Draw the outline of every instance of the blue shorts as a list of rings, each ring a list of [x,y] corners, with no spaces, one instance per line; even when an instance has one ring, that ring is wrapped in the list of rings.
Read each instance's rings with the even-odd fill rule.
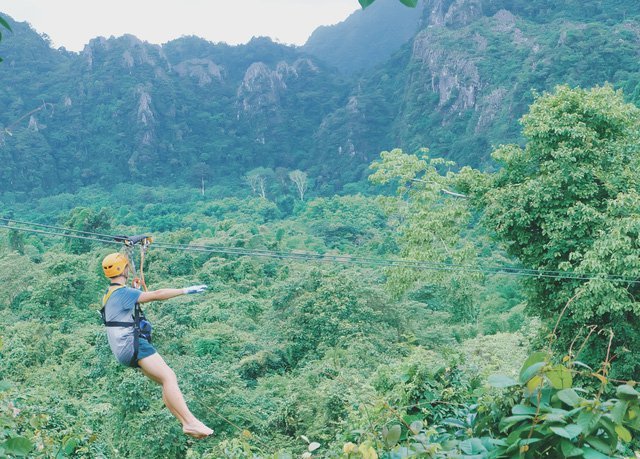
[[[138,355],[137,357],[138,361],[154,354],[158,351],[143,337],[139,337],[139,344]]]

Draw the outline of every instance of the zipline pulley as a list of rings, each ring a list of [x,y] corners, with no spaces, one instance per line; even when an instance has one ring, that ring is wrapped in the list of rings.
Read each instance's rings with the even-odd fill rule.
[[[138,289],[142,288],[145,292],[148,291],[144,277],[144,263],[147,250],[149,246],[153,241],[152,237],[144,235],[137,235],[133,236],[114,236],[114,240],[124,243],[124,251],[129,261],[134,278],[132,282],[133,287]],[[140,245],[140,276],[138,276],[134,259],[134,249],[136,245]]]

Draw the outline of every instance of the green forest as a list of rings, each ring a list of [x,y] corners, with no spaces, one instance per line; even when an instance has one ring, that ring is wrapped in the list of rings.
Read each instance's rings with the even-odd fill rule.
[[[640,316],[640,65],[637,61],[640,27],[633,2],[427,1],[424,5],[424,27],[381,66],[345,75],[302,50],[258,38],[237,48],[188,36],[159,47],[128,37],[94,40],[81,54],[52,49],[45,38],[23,23],[0,20],[0,70],[5,86],[0,94],[0,398],[0,457],[59,458],[311,459],[492,458],[636,458],[640,452]],[[189,438],[164,404],[160,388],[141,373],[115,361],[98,311],[107,285],[101,262],[107,254],[126,250],[118,236],[151,235],[143,272],[150,291],[206,283],[207,292],[142,305],[154,328],[153,343],[175,373],[190,410],[215,432],[203,440]],[[286,82],[276,94],[267,90],[274,81]],[[140,253],[135,245],[130,257],[140,267]]]

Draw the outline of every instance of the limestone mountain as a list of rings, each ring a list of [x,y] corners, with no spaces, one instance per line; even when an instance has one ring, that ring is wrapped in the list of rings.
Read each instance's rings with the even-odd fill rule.
[[[229,187],[241,187],[243,175],[256,168],[284,171],[296,169],[306,171],[315,184],[314,193],[333,193],[347,183],[364,179],[370,161],[382,151],[400,146],[409,152],[424,146],[461,164],[492,166],[488,155],[493,145],[520,141],[518,120],[535,97],[532,91],[550,90],[557,84],[591,86],[608,82],[623,90],[630,100],[640,100],[639,22],[634,0],[549,1],[491,0],[426,0],[420,11],[419,30],[403,45],[394,37],[396,50],[387,60],[357,76],[345,77],[334,68],[336,55],[322,59],[309,53],[309,47],[287,47],[259,37],[240,47],[211,43],[196,37],[184,37],[160,46],[141,41],[133,36],[95,38],[79,54],[50,48],[48,40],[23,23],[10,22],[14,32],[2,41],[0,135],[0,191],[7,202],[31,196],[73,191],[88,185],[112,186],[124,182],[198,187],[203,182]],[[365,37],[384,34],[379,22],[370,24]],[[325,35],[328,42],[345,31],[316,32],[313,42]]]

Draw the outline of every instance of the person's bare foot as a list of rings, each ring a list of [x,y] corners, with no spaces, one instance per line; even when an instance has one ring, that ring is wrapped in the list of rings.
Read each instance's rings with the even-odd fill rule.
[[[205,438],[212,434],[213,434],[213,430],[208,427],[201,422],[198,421],[191,424],[185,424],[183,427],[183,431],[185,434],[193,437],[199,439]]]

